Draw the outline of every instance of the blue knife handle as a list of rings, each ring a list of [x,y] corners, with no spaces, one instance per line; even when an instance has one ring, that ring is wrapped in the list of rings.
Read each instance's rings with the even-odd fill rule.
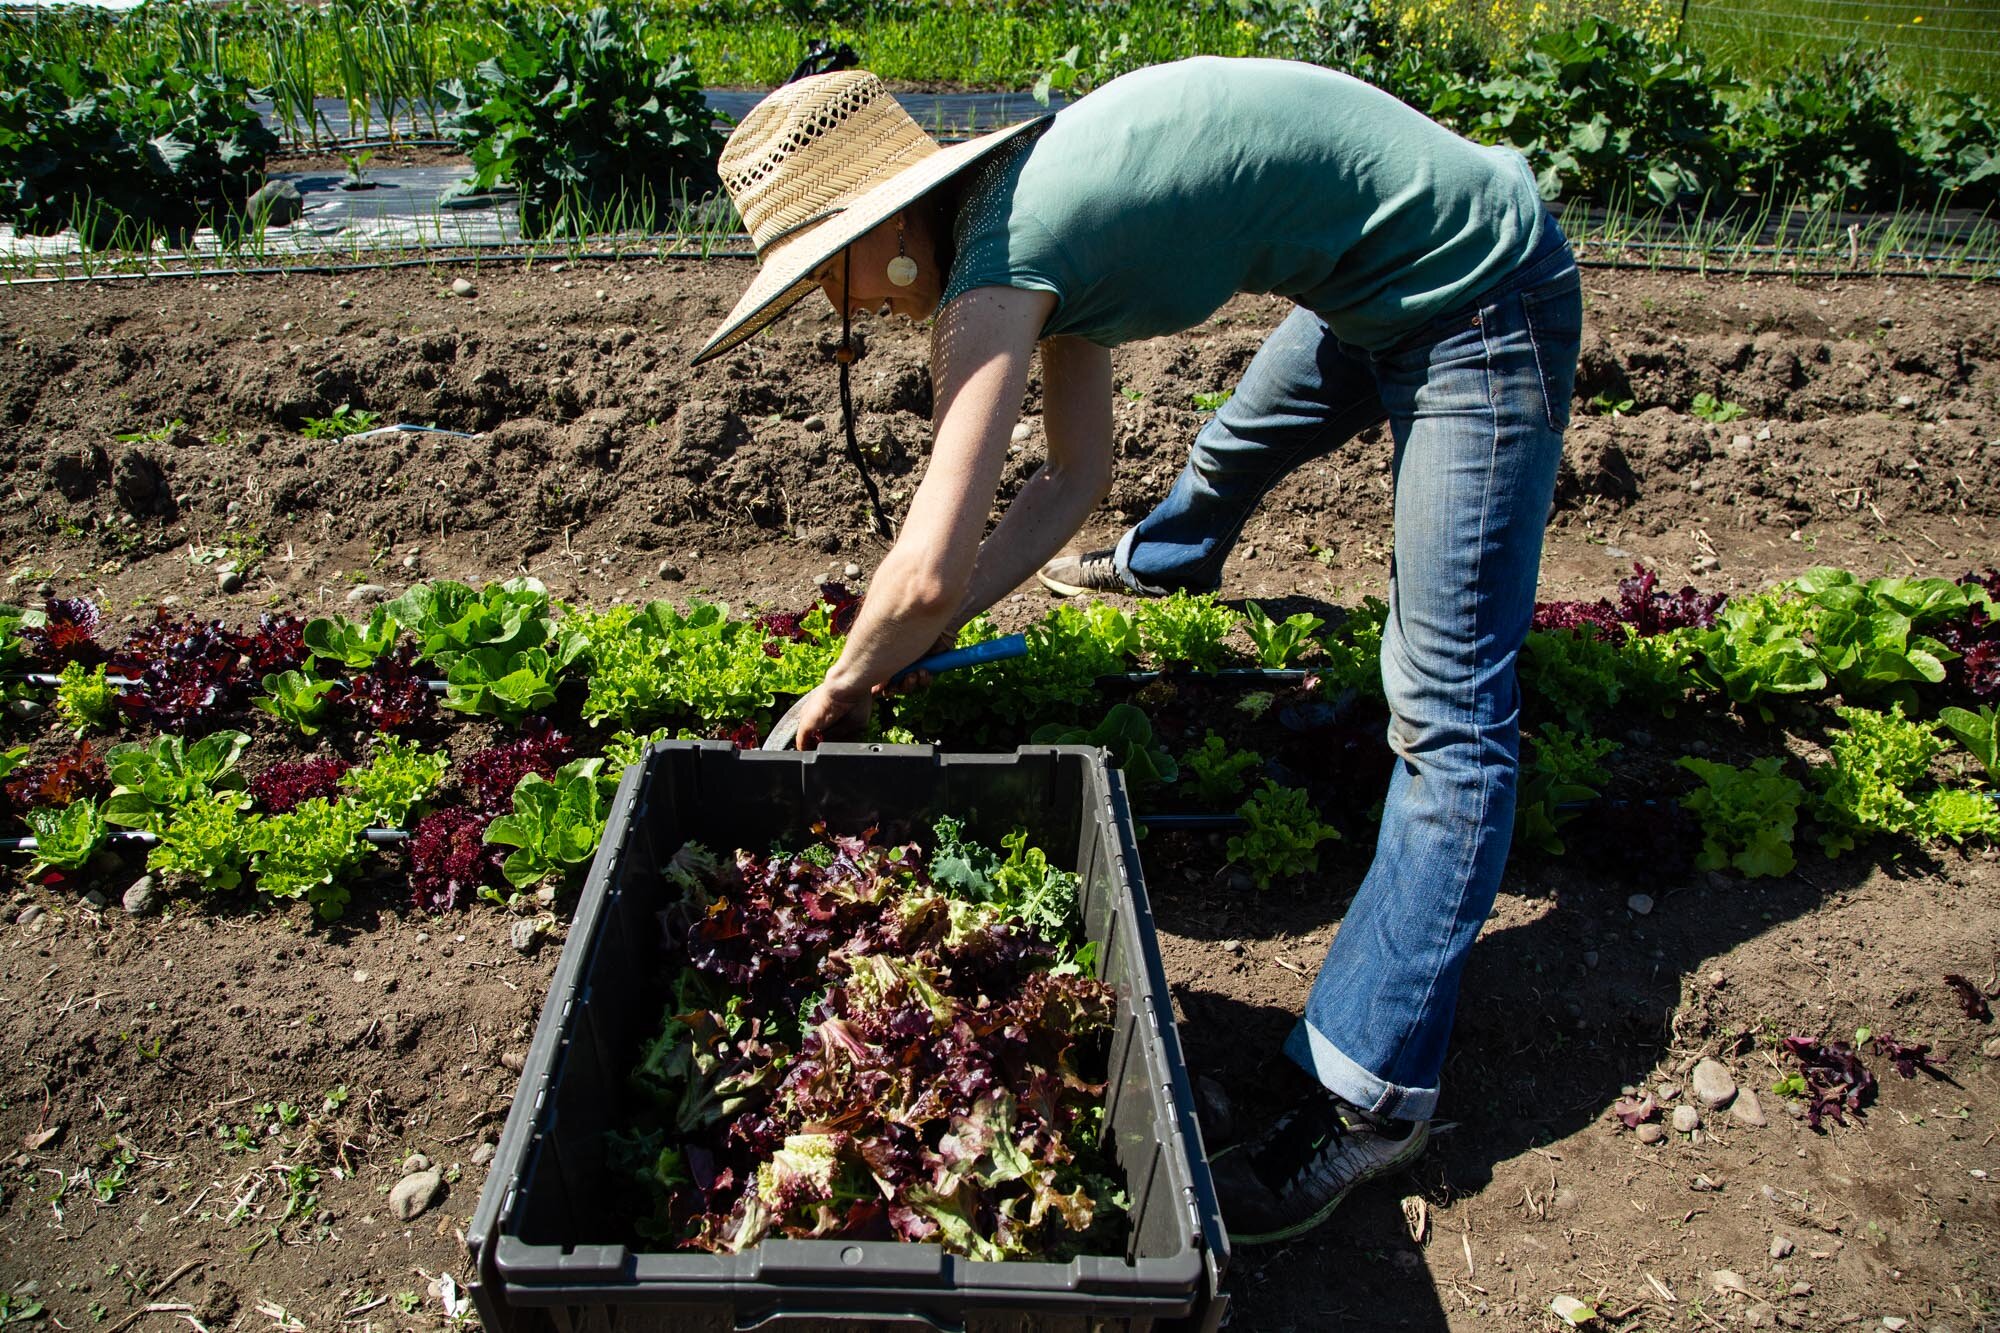
[[[934,673],[1023,656],[1027,653],[1027,643],[1024,635],[1016,633],[967,647],[949,650],[924,657],[897,674],[898,680],[912,672],[923,671]]]

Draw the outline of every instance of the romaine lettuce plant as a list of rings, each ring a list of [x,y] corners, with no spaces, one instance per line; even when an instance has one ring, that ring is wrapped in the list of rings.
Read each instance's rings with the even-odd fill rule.
[[[1127,784],[1134,790],[1175,782],[1179,768],[1169,752],[1155,740],[1153,725],[1143,710],[1130,703],[1121,702],[1112,706],[1095,727],[1068,726],[1058,723],[1038,727],[1032,735],[1034,744],[1099,746],[1105,750],[1109,762],[1123,771]]]
[[[1291,666],[1318,645],[1313,635],[1326,624],[1321,618],[1304,612],[1296,613],[1279,622],[1272,619],[1257,602],[1246,602],[1246,629],[1256,649],[1260,665],[1269,669],[1283,669]]]
[[[1940,710],[1939,721],[1983,766],[1989,782],[2000,785],[2000,724],[2000,709],[1989,703],[1976,713],[1963,708],[1949,707]]]
[[[518,723],[527,714],[542,711],[554,702],[562,674],[586,648],[583,640],[567,637],[559,639],[555,653],[540,645],[508,652],[492,648],[478,648],[462,653],[451,664],[445,677],[447,686],[442,706],[456,711],[494,716],[507,723]]]
[[[616,774],[609,784],[602,780],[604,760],[594,757],[565,764],[551,780],[532,773],[522,778],[512,793],[512,812],[494,819],[483,834],[486,843],[513,848],[502,863],[503,876],[518,889],[525,889],[549,880],[568,877],[592,858],[606,825]]]
[[[253,706],[287,723],[302,736],[315,736],[331,707],[329,696],[339,688],[339,682],[315,678],[299,669],[265,675],[261,682],[266,694],[252,699]]]
[[[444,579],[415,585],[383,609],[389,617],[412,633],[418,645],[418,656],[446,670],[462,655],[476,649],[489,649],[509,655],[547,642],[553,635],[550,601],[545,586],[533,578],[517,577],[501,583],[489,583],[476,590],[465,584]]]
[[[339,616],[316,618],[306,624],[303,631],[303,646],[317,659],[336,662],[352,669],[366,669],[394,647],[400,628],[386,607],[376,607],[366,623],[351,621]]]
[[[177,735],[163,735],[149,744],[134,742],[113,747],[106,756],[106,770],[114,789],[103,810],[107,822],[160,834],[174,811],[193,802],[205,801],[218,793],[229,793],[240,807],[249,805],[244,776],[236,768],[251,739],[245,732],[218,731],[189,746]]]

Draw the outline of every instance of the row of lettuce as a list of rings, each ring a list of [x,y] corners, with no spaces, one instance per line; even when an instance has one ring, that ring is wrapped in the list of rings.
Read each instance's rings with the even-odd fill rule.
[[[1493,59],[1473,48],[1414,40],[1391,8],[1352,0],[1323,6],[1248,5],[1234,53],[1303,58],[1367,78],[1472,139],[1518,147],[1531,161],[1545,198],[1604,200],[1634,207],[1723,206],[1749,191],[1776,203],[1875,208],[1984,207],[2000,199],[2000,110],[1980,95],[1927,87],[1915,93],[1892,78],[1884,52],[1853,47],[1822,61],[1801,61],[1774,81],[1748,84],[1676,41],[1596,17],[1552,28]],[[420,106],[472,159],[465,192],[517,189],[528,235],[665,226],[667,212],[712,192],[722,134],[704,96],[694,47],[667,45],[645,12],[497,3],[492,18],[495,55],[455,78],[412,81],[399,52],[421,49],[404,23],[381,17],[351,30],[380,33],[385,79],[362,78],[367,50],[344,37],[341,58],[353,120],[365,128],[372,106],[395,118]],[[271,29],[270,85],[256,88],[197,32],[133,68],[98,67],[89,56],[7,58],[0,96],[0,220],[42,235],[72,227],[91,246],[142,246],[159,233],[260,224],[243,212],[280,142],[249,101],[266,96],[295,131],[319,140],[312,73],[297,66],[304,47],[285,23]],[[1113,46],[1064,52],[1038,82],[1075,93],[1167,54],[1125,38]],[[365,185],[366,151],[348,154],[355,185]]]
[[[97,609],[78,598],[0,612],[0,669],[13,673],[10,725],[41,728],[41,743],[0,750],[0,796],[35,836],[35,875],[86,876],[114,828],[152,834],[148,867],[202,893],[253,887],[336,918],[372,861],[369,830],[398,830],[413,902],[440,911],[476,894],[520,905],[551,902],[593,856],[621,770],[656,738],[720,738],[754,746],[780,705],[812,688],[835,659],[860,599],[832,583],[805,610],[739,618],[710,603],[568,608],[528,578],[477,587],[445,580],[418,585],[364,619],[267,617],[247,632],[160,612],[116,646],[101,643]],[[1865,579],[1826,569],[1737,600],[1662,588],[1642,569],[1611,600],[1541,604],[1520,663],[1525,723],[1517,822],[1520,847],[1559,856],[1578,828],[1617,829],[1626,844],[1698,841],[1698,868],[1777,876],[1793,868],[1795,836],[1808,825],[1828,856],[1875,837],[1953,842],[2000,833],[1995,700],[2000,698],[2000,576]],[[1026,657],[967,669],[888,700],[871,722],[875,739],[1001,749],[1028,742],[1103,745],[1143,805],[1235,813],[1225,856],[1266,887],[1316,868],[1319,848],[1339,833],[1323,816],[1331,800],[1244,739],[1312,707],[1377,735],[1385,718],[1378,667],[1388,607],[1372,598],[1332,623],[1306,611],[1282,617],[1184,593],[1135,606],[1061,604],[1028,629]],[[1679,793],[1647,802],[1610,799],[1619,748],[1632,730],[1699,711],[1739,715],[1742,766],[1697,753],[1678,757]],[[1228,724],[1159,733],[1147,709],[1173,705],[1177,686],[1235,666],[1303,673],[1240,681]],[[506,737],[453,763],[438,745],[453,714],[504,723]],[[245,770],[253,709],[269,715],[272,747],[325,752]],[[1000,632],[983,616],[963,628],[962,644]],[[1381,775],[1369,769],[1361,790],[1379,804]]]

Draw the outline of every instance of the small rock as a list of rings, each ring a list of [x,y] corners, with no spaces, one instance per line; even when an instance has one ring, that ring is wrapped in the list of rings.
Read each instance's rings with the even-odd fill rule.
[[[1728,1105],[1738,1094],[1737,1084],[1726,1068],[1713,1058],[1704,1058],[1695,1065],[1691,1080],[1694,1096],[1705,1108],[1718,1109]]]
[[[1028,421],[1019,421],[1012,429],[1010,437],[1012,443],[1028,443],[1033,437],[1033,427]]]
[[[1690,1134],[1701,1127],[1701,1119],[1699,1113],[1693,1105],[1683,1104],[1674,1109],[1672,1117],[1672,1127],[1677,1133]]]
[[[389,1209],[395,1217],[403,1221],[413,1220],[440,1201],[445,1191],[445,1185],[441,1174],[434,1170],[422,1170],[402,1177],[389,1193]]]
[[[597,301],[603,302],[608,300],[608,290],[599,288],[595,290],[594,296]]]
[[[10,702],[8,706],[10,712],[19,719],[30,720],[38,716],[45,710],[45,706],[38,701],[27,699],[17,699]]]
[[[373,603],[387,600],[390,590],[384,585],[372,583],[361,583],[352,588],[346,595],[345,600],[350,603]]]
[[[684,571],[671,561],[663,561],[658,567],[656,573],[658,578],[665,581],[674,582],[682,581],[686,577]]]
[[[1657,1123],[1650,1122],[1639,1125],[1634,1132],[1636,1137],[1640,1143],[1650,1145],[1656,1144],[1662,1141],[1666,1135],[1665,1127]]]
[[[1226,939],[1219,942],[1218,946],[1224,951],[1233,955],[1241,955],[1244,947],[1240,941],[1235,939]]]
[[[1631,895],[1627,901],[1627,908],[1634,914],[1640,916],[1650,915],[1654,908],[1654,899],[1649,895],[1641,893]]]
[[[53,596],[55,592],[54,583],[48,580],[43,580],[36,585],[35,589],[36,595],[44,598]]]
[[[1795,1244],[1789,1237],[1782,1235],[1774,1235],[1770,1244],[1769,1251],[1771,1259],[1775,1261],[1782,1260],[1791,1255],[1795,1249]]]
[[[122,907],[130,914],[136,916],[144,914],[151,907],[154,897],[154,880],[149,874],[134,881],[126,890],[122,896]]]
[[[94,912],[102,912],[108,905],[108,900],[102,892],[92,889],[84,894],[82,900],[83,905]]]
[[[471,298],[477,296],[477,290],[474,284],[467,279],[460,277],[454,279],[451,285],[451,290],[454,295],[465,298]]]
[[[294,182],[282,180],[273,180],[266,183],[245,200],[245,215],[254,221],[261,220],[266,227],[285,227],[296,221],[302,216],[304,209],[303,197]]]
[[[1787,1293],[1794,1297],[1804,1297],[1810,1295],[1814,1289],[1812,1283],[1803,1279],[1792,1284]]]
[[[419,564],[419,557],[413,554],[404,557],[401,563],[402,567],[407,570],[414,570],[418,568]]]
[[[802,429],[809,433],[823,433],[827,428],[824,418],[818,415],[808,415],[801,423]]]
[[[410,1154],[403,1163],[402,1169],[406,1174],[420,1172],[430,1169],[432,1164],[429,1158],[420,1152]]]
[[[485,1165],[492,1160],[496,1152],[496,1146],[490,1142],[481,1142],[475,1146],[469,1155],[470,1162],[474,1165]]]
[[[513,922],[509,931],[510,944],[518,951],[525,954],[533,951],[539,943],[540,934],[534,921],[524,919]]]
[[[499,1061],[502,1067],[517,1073],[522,1072],[525,1067],[525,1055],[518,1051],[509,1050],[501,1054]]]
[[[1770,1304],[1763,1302],[1755,1302],[1744,1310],[1744,1321],[1747,1326],[1755,1328],[1770,1327],[1775,1321],[1775,1310]]]
[[[1900,408],[1909,408],[1914,406],[1916,401],[1913,396],[1906,394],[1896,396],[1895,401],[1896,406]]]
[[[1716,1292],[1723,1295],[1734,1294],[1751,1295],[1749,1288],[1740,1275],[1731,1270],[1719,1269],[1712,1272],[1710,1276],[1711,1284]]]
[[[1881,1321],[1881,1326],[1892,1333],[1896,1333],[1909,1327],[1909,1320],[1896,1316],[1884,1316]]]
[[[1257,549],[1254,544],[1244,546],[1243,555],[1244,559],[1256,559]]]
[[[24,927],[35,926],[46,914],[45,910],[40,904],[30,904],[22,909],[16,918],[16,923]]]
[[[1986,1058],[2000,1059],[2000,1035],[1987,1040],[1982,1046],[1982,1053]]]
[[[851,561],[844,564],[843,569],[843,576],[850,579],[857,578],[861,575],[862,569],[859,564]]]
[[[1733,1119],[1749,1127],[1760,1128],[1767,1125],[1768,1121],[1754,1090],[1742,1089],[1730,1106],[1730,1113]]]
[[[353,302],[351,298],[345,297],[340,297],[336,303],[338,308],[345,309],[352,308]]]
[[[1711,554],[1702,554],[1690,562],[1690,567],[1694,572],[1701,573],[1713,572],[1719,569],[1721,563],[1718,557]]]
[[[1678,1083],[1668,1082],[1659,1085],[1656,1096],[1662,1101],[1672,1101],[1678,1098],[1682,1092],[1682,1088]]]
[[[219,591],[226,594],[236,592],[242,588],[245,580],[243,572],[233,565],[226,565],[217,571],[217,583]]]

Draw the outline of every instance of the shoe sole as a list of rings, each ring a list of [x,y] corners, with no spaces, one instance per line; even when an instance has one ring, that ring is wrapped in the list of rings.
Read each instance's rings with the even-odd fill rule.
[[[1429,1134],[1427,1129],[1423,1135],[1414,1137],[1415,1141],[1379,1170],[1354,1181],[1331,1200],[1309,1217],[1289,1227],[1268,1233],[1240,1234],[1231,1228],[1227,1233],[1233,1245],[1252,1247],[1279,1243],[1300,1237],[1322,1225],[1339,1207],[1353,1190],[1361,1185],[1404,1169],[1420,1157],[1428,1142]]]

